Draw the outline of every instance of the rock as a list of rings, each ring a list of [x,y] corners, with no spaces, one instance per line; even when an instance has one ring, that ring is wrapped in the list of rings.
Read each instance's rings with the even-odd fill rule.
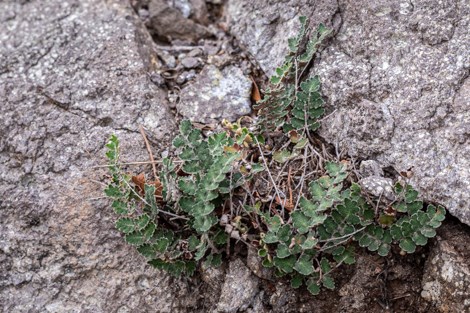
[[[328,142],[337,143],[351,155],[361,159],[373,158],[379,162],[381,167],[393,167],[399,172],[413,168],[412,185],[429,201],[438,202],[446,206],[451,213],[470,226],[470,135],[470,114],[468,110],[470,90],[469,70],[470,64],[470,39],[468,32],[470,21],[470,3],[450,0],[428,0],[412,4],[390,0],[372,1],[321,1],[314,7],[306,1],[288,0],[273,4],[270,0],[256,1],[241,0],[229,2],[227,13],[231,21],[230,28],[232,33],[244,43],[266,73],[272,74],[275,66],[281,64],[287,48],[286,39],[296,34],[299,14],[308,16],[313,26],[322,21],[335,32],[318,55],[312,74],[318,74],[322,81],[322,91],[326,97],[328,110],[335,112],[323,121],[320,133]]]
[[[206,0],[190,0],[191,8],[191,13],[190,18],[194,20],[196,22],[203,25],[207,25],[209,22],[208,18],[209,14],[206,4]]]
[[[196,48],[192,50],[186,55],[189,57],[194,57],[201,56],[203,52],[201,48]]]
[[[360,174],[364,177],[376,176],[383,177],[384,173],[378,162],[374,160],[365,160],[360,163],[360,170],[359,168]]]
[[[192,57],[186,57],[181,60],[181,64],[187,69],[190,69],[198,67],[200,65],[200,61],[198,58]]]
[[[159,57],[164,63],[167,67],[171,69],[176,67],[176,58],[167,51],[158,51],[158,55]]]
[[[111,134],[118,134],[122,145],[122,161],[146,161],[148,156],[137,127],[141,124],[158,149],[168,145],[176,128],[172,115],[166,105],[165,94],[149,80],[147,73],[153,71],[151,59],[155,58],[151,39],[127,1],[63,0],[0,1],[0,4],[0,140],[0,311],[13,313],[40,312],[155,312],[187,312],[187,300],[193,299],[186,283],[177,280],[169,281],[166,276],[148,266],[133,248],[127,245],[114,226],[115,216],[108,201],[103,198],[102,179],[108,175],[106,169],[94,167],[105,164],[104,146]]]
[[[189,18],[189,17],[191,13],[191,6],[190,1],[186,0],[166,0],[166,5],[167,5],[180,11],[185,18]]]
[[[164,86],[165,84],[165,80],[161,75],[161,74],[155,72],[150,75],[150,80],[156,85],[160,87]]]
[[[217,308],[218,312],[234,313],[240,311],[246,310],[252,303],[255,299],[255,297],[258,293],[258,279],[252,275],[250,271],[239,258],[230,262],[229,270],[225,278],[225,281],[221,293]]]
[[[222,288],[224,282],[225,274],[224,270],[222,266],[216,267],[205,266],[203,262],[200,271],[201,275],[201,279],[215,292],[219,294]]]
[[[150,24],[150,29],[153,34],[160,37],[163,37],[170,41],[173,39],[185,40],[197,43],[198,39],[207,37],[211,35],[208,29],[201,25],[187,18],[177,9],[167,5],[165,0],[151,0],[149,4]]]
[[[470,312],[470,230],[467,228],[454,226],[450,227],[442,228],[436,243],[426,263],[422,283],[422,289],[421,296],[438,308],[440,312],[451,313]]]
[[[252,272],[254,274],[260,278],[268,280],[273,279],[271,278],[275,275],[274,274],[271,268],[267,268],[262,265],[262,258],[258,256],[257,250],[251,246],[249,246],[248,249],[247,262],[247,266]]]
[[[182,90],[180,95],[181,99],[177,106],[178,112],[185,117],[195,122],[206,123],[212,123],[226,119],[234,121],[241,116],[251,113],[250,100],[252,82],[244,75],[240,69],[234,66],[228,66],[221,71],[213,65],[209,65],[204,67],[199,76]]]
[[[196,77],[196,73],[195,70],[189,70],[191,71],[186,71],[182,72],[178,77],[177,76],[176,83],[181,85],[190,80],[191,80]]]
[[[395,197],[393,186],[393,182],[391,179],[378,176],[371,176],[360,179],[359,182],[360,186],[367,192],[378,198],[384,197],[385,198],[392,201],[396,198]]]
[[[230,23],[230,30],[246,47],[259,63],[262,69],[269,75],[273,74],[276,66],[281,65],[288,50],[287,42],[287,38],[291,37],[297,32],[299,24],[298,16],[305,15],[316,23],[324,22],[328,27],[332,24],[328,22],[337,10],[337,1],[333,0],[320,1],[314,6],[307,1],[292,0],[284,1],[276,1],[264,0],[258,1],[240,0],[238,1],[229,1],[227,9],[227,13]]]

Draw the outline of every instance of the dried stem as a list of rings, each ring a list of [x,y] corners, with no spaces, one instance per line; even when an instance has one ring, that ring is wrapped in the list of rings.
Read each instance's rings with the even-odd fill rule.
[[[144,130],[142,126],[140,124],[139,129],[141,134],[145,142],[146,147],[151,161],[154,177],[155,180],[158,180],[158,177],[155,162],[153,154],[151,150],[150,145],[147,138]]]

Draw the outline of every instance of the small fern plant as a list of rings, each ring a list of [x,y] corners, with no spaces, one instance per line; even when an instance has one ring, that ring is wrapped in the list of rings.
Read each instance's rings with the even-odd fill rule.
[[[239,242],[256,248],[263,266],[272,269],[275,276],[289,278],[293,289],[305,285],[310,294],[317,295],[322,288],[335,289],[333,270],[344,264],[355,264],[355,250],[360,247],[383,256],[389,255],[395,245],[402,254],[412,253],[436,235],[436,230],[445,218],[445,209],[441,206],[425,205],[411,186],[402,181],[395,184],[393,201],[371,197],[358,185],[348,160],[337,161],[322,148],[316,146],[311,134],[320,126],[319,119],[324,111],[319,77],[304,77],[319,45],[330,32],[321,24],[308,39],[307,18],[301,17],[299,35],[288,40],[289,52],[283,65],[277,69],[263,100],[258,105],[259,122],[255,125],[244,125],[240,119],[236,124],[224,121],[220,129],[206,137],[187,120],[180,122],[179,133],[172,142],[174,156],[162,158],[158,176],[152,181],[124,173],[119,162],[119,141],[115,135],[110,138],[106,151],[111,177],[104,193],[113,200],[112,205],[117,215],[116,228],[123,233],[127,242],[135,247],[155,268],[164,270],[175,276],[192,275],[199,266],[218,266]],[[268,134],[280,132],[285,135],[279,139],[281,147],[274,149],[264,142],[272,140]]]
[[[320,93],[320,80],[318,76],[303,78],[307,71],[318,48],[322,42],[331,32],[321,23],[308,39],[304,50],[301,49],[303,43],[306,39],[306,34],[311,30],[307,27],[308,23],[307,17],[303,16],[300,19],[300,29],[297,36],[288,39],[289,52],[283,64],[274,71],[277,73],[270,78],[271,87],[265,91],[265,97],[254,107],[259,111],[261,130],[282,128],[286,132],[293,130],[304,130],[315,131],[320,125],[318,119],[323,115],[324,111],[323,105],[324,101]]]
[[[148,259],[150,264],[157,268],[165,270],[176,276],[183,273],[192,274],[196,267],[196,263],[202,260],[209,266],[219,265],[221,261],[221,250],[227,243],[228,235],[218,224],[220,218],[214,211],[223,204],[228,194],[252,178],[255,173],[263,170],[262,166],[246,159],[246,149],[253,141],[253,135],[245,128],[230,124],[230,129],[225,132],[216,133],[204,139],[199,129],[194,129],[189,121],[185,120],[180,125],[180,135],[173,140],[173,145],[176,150],[175,162],[169,158],[163,158],[158,185],[162,186],[160,195],[154,183],[146,183],[141,194],[132,185],[132,176],[123,174],[119,166],[119,143],[117,137],[112,136],[107,146],[107,157],[112,178],[104,193],[113,200],[112,206],[120,217],[116,223],[116,228],[125,234],[125,240],[130,244],[136,246],[138,251]],[[156,199],[161,199],[160,204]]]

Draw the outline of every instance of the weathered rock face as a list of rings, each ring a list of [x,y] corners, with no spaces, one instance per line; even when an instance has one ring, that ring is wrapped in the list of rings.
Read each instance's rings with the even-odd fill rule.
[[[422,297],[434,304],[441,312],[453,313],[470,311],[470,255],[469,232],[464,230],[463,227],[456,226],[441,230],[438,241],[426,263],[425,271],[422,283],[423,290],[421,293]]]
[[[194,42],[201,37],[206,37],[211,35],[208,29],[190,19],[187,19],[190,13],[191,6],[187,3],[187,14],[185,14],[185,3],[179,9],[170,5],[164,0],[153,0],[149,2],[149,8],[150,22],[156,36],[162,37],[168,40],[177,39],[192,41]]]
[[[222,289],[217,309],[218,312],[233,313],[246,310],[252,303],[255,297],[258,293],[258,287],[259,283],[258,280],[244,264],[239,258],[231,263]]]
[[[248,115],[251,111],[250,101],[251,81],[243,74],[242,70],[234,66],[228,66],[221,71],[213,65],[209,65],[204,68],[195,81],[187,85],[181,92],[180,101],[176,106],[179,113],[190,120],[203,123],[214,123],[225,119],[233,121],[244,115]]]
[[[183,297],[189,292],[185,283],[168,281],[167,277],[148,267],[132,248],[127,246],[113,226],[114,216],[107,203],[102,197],[102,186],[96,182],[105,172],[92,167],[103,163],[104,144],[111,133],[117,133],[124,145],[124,160],[148,160],[137,126],[144,125],[150,139],[165,143],[174,127],[172,116],[166,106],[163,92],[156,89],[147,77],[152,65],[152,42],[126,2],[93,0],[37,1],[1,1],[0,7],[0,177],[0,312],[127,312],[179,312],[171,307],[179,303],[172,290],[179,289],[178,293]]]
[[[286,38],[296,34],[297,16],[304,15],[310,17],[312,25],[322,22],[335,30],[334,35],[317,58],[314,70],[322,78],[322,87],[330,112],[336,111],[323,121],[321,132],[323,137],[347,150],[350,155],[364,159],[377,159],[383,167],[393,166],[398,172],[413,168],[412,184],[417,187],[427,200],[439,202],[447,206],[450,212],[465,223],[470,224],[470,116],[469,109],[470,83],[468,79],[470,62],[470,37],[468,33],[470,18],[470,5],[468,1],[432,0],[415,2],[403,1],[321,1],[314,7],[310,1],[289,0],[280,2],[264,1],[231,0],[228,7],[231,31],[242,41],[268,74],[272,73],[274,66],[280,64],[286,51]]]

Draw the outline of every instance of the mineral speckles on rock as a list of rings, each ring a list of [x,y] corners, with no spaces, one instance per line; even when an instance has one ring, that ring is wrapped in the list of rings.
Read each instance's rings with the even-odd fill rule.
[[[224,284],[221,293],[217,309],[218,312],[233,313],[245,310],[250,306],[258,292],[258,286],[259,282],[257,278],[252,275],[250,271],[239,258],[230,263],[228,274],[226,275]]]
[[[194,42],[201,38],[210,36],[211,34],[207,28],[189,19],[179,10],[167,4],[166,0],[151,0],[149,4],[149,9],[150,29],[152,33],[158,36],[171,40],[175,39],[186,40]]]
[[[370,176],[360,180],[359,183],[364,190],[378,198],[382,197],[382,196],[389,200],[394,200],[395,196],[394,197],[393,182],[391,179],[378,176]]]
[[[240,117],[251,113],[250,98],[252,82],[248,79],[238,67],[232,66],[225,67],[222,71],[212,65],[207,65],[201,72],[194,81],[188,84],[181,92],[180,101],[177,105],[177,109],[180,114],[192,121],[204,123],[210,123],[226,119],[233,121]]]
[[[433,248],[430,256],[426,263],[422,286],[421,297],[435,305],[441,312],[450,313],[470,312],[470,233],[461,226],[458,230],[455,226],[442,230],[437,242]]]
[[[96,183],[107,173],[92,167],[105,164],[104,145],[111,134],[116,133],[121,140],[123,161],[143,160],[148,157],[145,149],[139,149],[142,139],[137,126],[144,125],[148,136],[167,145],[170,133],[175,130],[175,124],[164,99],[165,93],[154,85],[148,76],[153,44],[149,35],[126,1],[71,0],[25,1],[0,1],[0,152],[0,311],[12,313],[43,312],[82,312],[105,313],[118,311],[151,312],[158,308],[160,312],[179,312],[171,307],[176,294],[171,292],[173,284],[181,288],[177,294],[187,295],[183,284],[177,281],[170,286],[162,275],[148,266],[132,247],[127,246],[114,227],[114,214],[109,202],[103,199],[103,185]]]

